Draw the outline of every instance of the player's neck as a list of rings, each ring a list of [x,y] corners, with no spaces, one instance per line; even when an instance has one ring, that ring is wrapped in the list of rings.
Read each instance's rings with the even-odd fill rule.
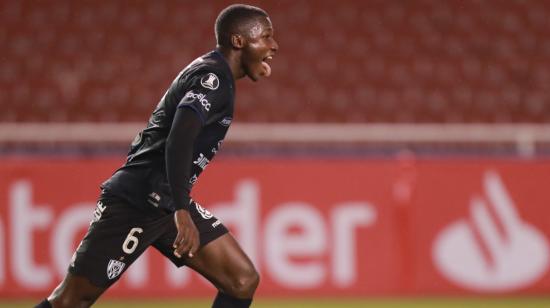
[[[217,46],[216,49],[217,50],[222,54],[229,66],[233,76],[235,80],[239,79],[245,76],[245,72],[242,68],[240,57],[234,50]]]

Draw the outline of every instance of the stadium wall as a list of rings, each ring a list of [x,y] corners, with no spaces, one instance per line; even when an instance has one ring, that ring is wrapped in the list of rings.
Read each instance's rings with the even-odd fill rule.
[[[533,159],[302,159],[240,159],[222,158],[213,162],[217,167],[207,170],[194,191],[193,197],[226,223],[255,262],[262,276],[260,296],[301,296],[458,295],[547,294],[550,290],[550,218],[550,193],[547,188],[550,161]],[[46,295],[61,280],[73,252],[91,220],[99,185],[122,162],[118,159],[102,158],[49,159],[45,158],[3,158],[0,170],[0,298],[10,298]],[[152,249],[127,271],[119,283],[107,294],[119,297],[202,296],[216,292],[207,282],[187,270],[177,270]]]

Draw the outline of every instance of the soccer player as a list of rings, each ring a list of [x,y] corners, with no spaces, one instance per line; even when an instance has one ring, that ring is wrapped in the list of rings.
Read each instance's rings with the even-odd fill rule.
[[[177,76],[150,117],[147,127],[137,135],[131,146],[126,163],[101,185],[102,191],[88,231],[71,260],[66,277],[50,296],[35,307],[90,307],[149,246],[153,246],[177,266],[188,266],[205,277],[219,290],[212,307],[249,307],[260,279],[252,263],[232,236],[220,221],[190,197],[191,188],[218,150],[232,121],[235,90],[234,80],[247,76],[254,81],[272,74],[269,62],[279,47],[273,36],[273,27],[267,13],[259,8],[246,5],[232,5],[223,10],[217,18],[215,26],[216,49],[194,60]]]

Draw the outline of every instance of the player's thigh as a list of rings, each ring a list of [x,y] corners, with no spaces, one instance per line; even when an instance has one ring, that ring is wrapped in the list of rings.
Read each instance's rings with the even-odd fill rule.
[[[189,208],[189,213],[199,233],[199,238],[200,242],[199,251],[206,245],[218,238],[229,232],[227,228],[214,216],[210,212],[194,201],[192,201]],[[167,224],[165,233],[154,242],[153,245],[156,249],[173,262],[176,266],[180,267],[186,265],[185,258],[178,258],[173,253],[174,251],[173,244],[176,238],[178,232],[174,220],[173,220]]]
[[[165,232],[167,222],[172,220],[171,215],[163,215],[159,213],[145,213],[127,204],[121,203],[115,203],[106,201],[96,208],[96,214],[99,210],[102,214],[91,224],[87,233],[74,254],[73,259],[69,267],[69,272],[73,275],[87,278],[92,285],[102,288],[107,288],[117,281],[133,262],[160,236]]]
[[[192,258],[186,258],[186,265],[201,274],[219,288],[228,293],[255,291],[247,289],[256,287],[259,278],[252,262],[234,238],[229,232],[222,236],[214,240],[204,247]],[[238,290],[244,288],[248,290]]]
[[[174,256],[172,244],[177,234],[177,230],[174,223],[171,224],[165,235],[154,243],[155,248],[171,260],[177,267],[186,265],[198,272],[210,281],[220,289],[232,289],[242,286],[242,281],[252,281],[252,286],[257,279],[257,274],[253,264],[237,242],[222,223],[207,210],[203,208],[196,202],[192,202],[189,210],[192,218],[199,232],[201,246],[193,258],[184,257],[180,258]]]

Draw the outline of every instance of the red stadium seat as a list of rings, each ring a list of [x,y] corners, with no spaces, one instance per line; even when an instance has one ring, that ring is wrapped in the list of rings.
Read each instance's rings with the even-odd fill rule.
[[[546,1],[441,1],[433,0],[411,1],[339,1],[281,1],[262,1],[262,5],[271,15],[281,49],[274,62],[274,74],[270,80],[254,85],[247,81],[241,81],[237,99],[237,119],[244,122],[489,122],[550,122],[550,42],[549,37],[550,3]],[[228,2],[220,1],[199,4],[174,1],[39,1],[0,1],[0,41],[4,43],[0,51],[0,105],[5,111],[0,114],[0,121],[145,121],[175,75],[191,60],[214,46],[213,23],[217,13]]]

